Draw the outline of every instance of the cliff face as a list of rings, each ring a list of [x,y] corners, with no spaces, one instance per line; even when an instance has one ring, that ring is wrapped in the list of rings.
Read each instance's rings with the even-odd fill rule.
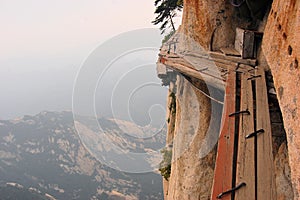
[[[272,124],[274,169],[276,185],[277,200],[290,199],[299,199],[300,183],[300,171],[296,165],[299,161],[300,139],[297,134],[300,130],[297,122],[300,115],[298,107],[300,98],[297,89],[300,85],[300,73],[298,65],[299,53],[300,9],[300,2],[296,0],[275,0],[270,9],[254,6],[246,12],[243,8],[236,8],[227,1],[209,0],[184,0],[183,22],[178,32],[192,39],[207,51],[219,51],[221,47],[234,47],[235,33],[237,27],[245,28],[255,26],[257,30],[264,32],[263,41],[263,51],[258,47],[257,56],[258,65],[272,74],[279,103],[278,107],[276,96],[274,102],[268,102],[276,109],[280,109],[278,116],[269,116],[276,122]],[[212,114],[212,101],[198,90],[207,91],[207,87],[200,84],[195,88],[184,76],[177,76],[177,81],[169,88],[176,91],[176,114],[168,113],[169,120],[167,142],[173,146],[173,158],[170,179],[164,182],[165,199],[173,200],[178,199],[210,199],[213,181],[217,144],[210,153],[203,157],[199,156],[205,138],[209,132],[209,125]],[[276,124],[281,120],[281,110],[283,118],[282,128],[278,128]],[[261,1],[266,5],[271,6],[270,1]],[[169,106],[171,101],[169,98]],[[214,131],[218,131],[218,127]]]
[[[171,171],[172,176],[170,178],[167,199],[208,199],[209,197],[212,181],[213,180],[209,178],[213,175],[215,152],[212,152],[204,158],[199,158],[199,150],[201,147],[201,141],[203,141],[208,128],[209,115],[210,111],[209,100],[198,92],[189,82],[182,78],[178,78],[177,83],[178,87],[176,111],[176,117],[175,128],[173,138],[173,150],[173,159]],[[199,126],[199,124],[203,124],[203,126]]]
[[[232,23],[232,20],[234,9],[229,3],[228,1],[223,1],[213,0],[209,1],[203,0],[184,0],[184,6],[182,24],[183,31],[186,36],[192,38],[197,42],[205,49],[214,48],[218,48],[232,44],[234,40],[235,23]],[[219,35],[216,37],[214,36]]]
[[[171,175],[169,181],[164,180],[164,196],[166,200],[185,199],[189,200],[200,199],[210,199],[213,181],[216,155],[216,145],[206,156],[200,156],[207,140],[206,136],[219,134],[219,127],[209,127],[211,122],[218,124],[220,121],[221,113],[217,113],[218,119],[212,119],[212,107],[216,105],[207,97],[200,92],[200,90],[207,92],[207,86],[200,83],[194,83],[194,86],[182,76],[177,76],[177,82],[170,85],[170,91],[176,92],[176,114],[168,113],[168,130],[167,143],[172,144],[173,150],[173,158],[171,170]],[[180,35],[184,35],[185,40],[179,41],[178,50],[182,45],[186,49],[192,49],[196,46],[203,48],[202,50],[207,51],[217,49],[226,46],[233,46],[235,37],[235,30],[237,23],[231,18],[235,18],[234,13],[234,8],[226,1],[222,1],[214,0],[210,1],[204,0],[185,0],[184,5],[182,24],[178,31]],[[170,108],[172,102],[169,97],[168,106]],[[221,106],[218,111],[223,111]]]
[[[299,64],[300,54],[300,1],[296,0],[274,0],[271,9],[265,30],[263,44],[263,51],[272,72],[280,106],[282,112],[287,139],[289,156],[289,161],[291,168],[292,183],[293,183],[295,199],[299,199],[300,183],[299,157],[300,151],[300,128],[299,124],[300,116],[300,112],[299,108],[300,104],[300,95],[299,91],[300,81],[300,68]]]

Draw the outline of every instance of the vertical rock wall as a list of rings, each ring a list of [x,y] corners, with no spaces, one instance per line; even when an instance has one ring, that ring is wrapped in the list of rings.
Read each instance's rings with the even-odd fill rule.
[[[182,199],[187,200],[210,200],[213,178],[216,150],[214,149],[207,155],[201,157],[201,149],[210,142],[203,144],[209,131],[218,133],[218,130],[209,130],[211,115],[211,101],[198,90],[206,91],[207,89],[205,85],[198,84],[198,89],[184,78],[182,76],[178,76],[175,86],[170,86],[176,88],[176,117],[169,114],[168,121],[169,121],[168,130],[167,143],[173,142],[173,160],[171,170],[171,176],[169,181],[164,181],[164,185],[165,199],[170,200]],[[185,0],[184,4],[183,19],[180,31],[185,37],[190,38],[205,50],[215,50],[225,46],[233,46],[234,42],[236,25],[232,21],[234,9],[226,0]]]
[[[275,171],[276,178],[275,179],[276,184],[277,200],[290,200],[294,199],[293,190],[292,185],[291,187],[290,172],[290,167],[288,161],[288,159],[286,143],[284,143],[286,142],[282,143],[278,150],[278,152],[276,153],[274,161]]]
[[[212,150],[207,156],[200,157],[200,149],[204,146],[203,142],[209,130],[209,125],[211,118],[211,103],[209,99],[202,94],[190,83],[179,75],[175,86],[176,90],[176,114],[175,119],[170,113],[168,119],[169,122],[168,129],[167,143],[173,142],[173,159],[170,180],[164,182],[164,187],[165,199],[170,200],[182,199],[189,200],[200,199],[209,200],[212,186],[216,151]],[[184,4],[183,19],[180,31],[185,37],[190,38],[206,50],[219,49],[220,47],[229,46],[234,43],[234,25],[230,22],[234,11],[227,1],[221,0],[185,0]],[[207,90],[206,85],[198,85],[200,89]]]
[[[235,33],[235,23],[232,23],[232,18],[235,18],[233,14],[234,9],[229,3],[229,1],[221,0],[184,0],[184,6],[182,24],[183,31],[186,36],[190,37],[200,44],[205,50],[212,49],[218,49],[224,46],[229,46],[233,44]]]
[[[263,43],[263,51],[265,55],[273,76],[279,102],[283,117],[285,129],[287,136],[288,151],[289,157],[289,162],[291,169],[291,177],[294,189],[294,199],[299,199],[300,183],[300,170],[299,166],[300,158],[300,128],[299,124],[300,116],[300,112],[299,108],[300,104],[300,95],[299,91],[300,83],[300,68],[299,64],[300,58],[300,0],[274,0],[272,6],[268,19],[264,34]]]
[[[173,145],[173,159],[171,171],[171,176],[169,180],[169,185],[166,200],[184,199],[186,200],[201,199],[206,200],[210,199],[210,194],[214,169],[215,151],[213,151],[203,158],[200,158],[199,151],[207,133],[210,119],[210,103],[209,99],[199,92],[197,89],[181,76],[178,76],[176,97],[177,101],[176,108],[176,118]],[[205,85],[201,89],[206,90]]]

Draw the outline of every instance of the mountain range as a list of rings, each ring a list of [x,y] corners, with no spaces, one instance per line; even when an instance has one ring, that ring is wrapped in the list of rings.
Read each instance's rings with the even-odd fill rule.
[[[33,116],[27,116],[17,119],[0,121],[0,200],[17,199],[49,199],[75,200],[118,199],[163,199],[162,186],[162,178],[157,172],[140,173],[126,173],[111,168],[98,161],[85,147],[76,131],[72,113],[67,111],[61,112],[49,112],[45,111]],[[101,118],[99,121],[106,131],[114,133],[120,133],[120,129],[115,125],[113,120]],[[136,130],[136,125],[127,122],[123,122],[126,126],[126,130]],[[139,152],[142,151],[149,151],[149,147],[139,144],[135,150]],[[164,134],[156,139],[156,146],[164,145]],[[116,142],[120,141],[116,135]]]

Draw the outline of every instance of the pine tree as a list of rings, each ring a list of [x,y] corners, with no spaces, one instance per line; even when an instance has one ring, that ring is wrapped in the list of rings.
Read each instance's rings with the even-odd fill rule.
[[[167,28],[171,27],[173,32],[175,32],[175,27],[173,19],[177,14],[177,11],[181,11],[181,10],[183,7],[183,0],[155,0],[154,6],[155,4],[156,8],[156,9],[154,13],[157,14],[157,15],[154,21],[151,22],[155,25],[160,24],[162,24],[160,30],[162,31],[162,35],[166,30]],[[170,26],[169,27],[166,25],[170,24]]]

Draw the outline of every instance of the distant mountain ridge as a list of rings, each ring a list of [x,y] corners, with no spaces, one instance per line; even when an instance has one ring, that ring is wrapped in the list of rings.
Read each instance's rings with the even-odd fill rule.
[[[43,193],[35,188],[29,187],[31,188],[25,188],[24,186],[17,183],[9,182],[4,185],[0,185],[0,188],[1,200],[10,200],[14,199],[31,200],[56,200],[54,197],[46,193],[43,194]]]
[[[71,112],[42,112],[34,116],[27,115],[22,118],[13,120],[0,120],[0,184],[4,185],[8,182],[13,182],[22,185],[26,188],[35,188],[43,194],[47,193],[57,199],[80,199],[84,200],[91,199],[163,199],[162,194],[162,184],[161,176],[155,173],[133,174],[123,173],[101,164],[84,148],[74,127],[73,116]],[[104,128],[116,133],[116,127],[111,120],[105,119],[100,119]],[[3,194],[4,190],[0,190],[0,199],[4,199],[7,194]],[[156,143],[161,144],[164,142],[161,136]],[[142,145],[140,151],[145,151]]]

